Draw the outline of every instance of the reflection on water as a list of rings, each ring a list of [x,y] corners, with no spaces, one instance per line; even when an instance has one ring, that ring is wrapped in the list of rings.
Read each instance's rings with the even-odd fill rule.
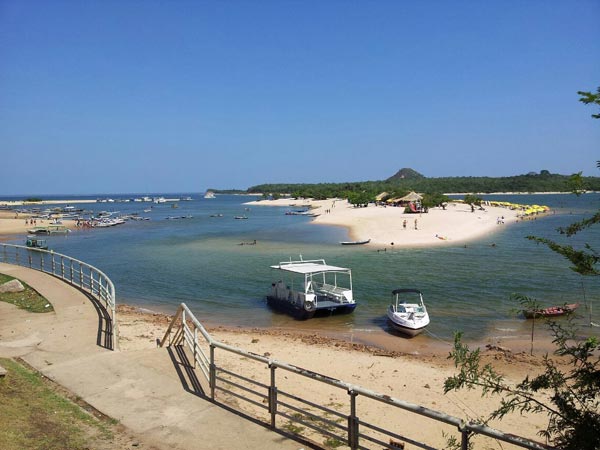
[[[556,228],[581,219],[598,208],[600,195],[588,194],[578,198],[571,195],[489,196],[499,200],[543,204],[556,208],[556,212],[544,218],[499,227],[497,233],[468,244],[430,249],[399,249],[379,253],[372,248],[339,246],[338,241],[349,239],[343,228],[310,224],[308,217],[283,215],[287,208],[253,206],[249,210],[242,204],[248,197],[219,196],[214,200],[205,200],[196,195],[197,200],[179,203],[176,215],[194,217],[186,220],[165,220],[174,213],[169,204],[155,205],[150,213],[143,213],[153,220],[132,222],[117,227],[75,232],[65,237],[48,237],[51,249],[86,261],[100,268],[115,282],[119,301],[172,313],[180,302],[186,302],[202,322],[234,326],[298,328],[311,332],[335,334],[357,340],[401,339],[389,332],[385,312],[392,290],[400,287],[421,289],[431,317],[430,333],[411,340],[411,345],[434,339],[451,341],[454,330],[464,330],[466,338],[527,336],[530,325],[516,314],[517,304],[509,297],[515,292],[534,297],[546,305],[600,300],[598,282],[594,277],[582,277],[569,270],[568,262],[546,248],[524,239],[529,234],[567,242],[566,238],[557,235]],[[324,258],[333,264],[352,268],[357,308],[354,314],[319,318],[302,323],[267,308],[264,297],[274,276],[268,266],[301,254],[306,259]],[[600,232],[593,228],[567,241],[578,247],[588,242],[599,248]],[[124,203],[112,206],[123,214],[142,211],[144,204]],[[580,323],[589,323],[588,310],[582,305]],[[90,204],[85,208],[106,209],[106,204]],[[235,220],[233,216],[245,214],[249,220]],[[593,320],[600,323],[600,316],[595,312]],[[238,244],[256,241],[256,246]]]

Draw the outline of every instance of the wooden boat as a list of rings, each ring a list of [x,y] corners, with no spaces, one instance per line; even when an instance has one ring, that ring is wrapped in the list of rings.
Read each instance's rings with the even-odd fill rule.
[[[366,239],[368,240],[352,241],[341,241],[340,244],[343,245],[362,245],[367,244],[369,243],[371,239]]]
[[[430,319],[424,303],[422,293],[416,289],[397,289],[392,292],[392,299],[387,311],[387,316],[394,329],[409,337],[413,337],[421,333],[426,327],[430,323]]]
[[[580,305],[578,302],[574,304],[566,304],[558,306],[553,306],[536,310],[523,310],[523,314],[527,319],[531,319],[541,317],[556,317],[569,314],[575,311]]]
[[[349,313],[355,309],[356,305],[353,297],[351,269],[327,265],[323,259],[315,260],[304,260],[301,257],[300,261],[286,261],[270,267],[278,271],[278,281],[272,283],[270,292],[267,296],[267,304],[273,308],[282,310],[289,313],[297,319],[309,319],[320,313],[330,314],[334,312]]]

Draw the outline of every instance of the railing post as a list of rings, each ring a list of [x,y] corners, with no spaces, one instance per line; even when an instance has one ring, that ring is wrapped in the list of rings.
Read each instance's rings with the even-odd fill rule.
[[[469,431],[466,423],[462,422],[459,428],[459,430],[461,433],[461,450],[468,450],[469,438]]]
[[[56,269],[55,264],[56,266],[55,261],[55,257],[53,253],[53,250],[52,253],[52,257],[51,264],[52,270],[52,274],[55,274],[56,270],[54,269]]]
[[[269,404],[268,404],[271,420],[271,427],[275,429],[276,427],[277,404],[278,400],[277,399],[276,374],[276,366],[272,365],[272,363],[269,363],[270,372],[270,383],[268,399]]]
[[[28,255],[28,257],[29,267],[32,268],[32,257],[30,252]]]
[[[39,251],[40,261],[40,271],[43,272],[44,272],[44,254],[40,252]]]
[[[90,268],[90,292],[93,296],[94,280],[93,275],[93,271],[91,267]]]
[[[356,414],[356,398],[358,394],[352,390],[348,390],[348,394],[350,395],[350,414],[348,418],[348,446],[353,450],[358,449],[359,437],[359,420]]]
[[[210,347],[210,358],[209,377],[209,381],[211,392],[211,398],[214,402],[215,398],[216,376],[215,355],[215,347],[211,342]]]
[[[80,288],[83,289],[83,269],[80,262],[79,265],[79,276]]]
[[[71,258],[70,263],[70,283],[73,284],[74,275],[73,266],[73,261]]]
[[[64,281],[64,271],[65,273],[64,268],[65,270],[64,263],[64,258],[61,254],[61,277]]]
[[[198,333],[196,325],[194,323],[194,345],[193,350],[194,364],[194,368],[196,368],[197,362],[197,357],[198,337]]]

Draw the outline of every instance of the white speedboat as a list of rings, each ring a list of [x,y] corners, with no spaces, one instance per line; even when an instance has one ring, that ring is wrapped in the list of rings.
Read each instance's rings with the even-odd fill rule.
[[[210,191],[206,191],[205,195],[204,196],[205,199],[215,199],[216,197],[214,193],[215,192]]]
[[[270,292],[267,296],[267,302],[272,308],[284,310],[299,319],[309,319],[319,312],[331,313],[336,312],[350,313],[357,307],[353,297],[351,269],[328,265],[323,259],[315,260],[304,260],[298,261],[286,261],[270,267],[281,273],[281,279],[272,283]]]
[[[429,316],[424,303],[422,294],[419,290],[413,289],[397,289],[392,292],[392,300],[387,310],[387,316],[393,327],[398,331],[410,337],[413,337],[422,332],[430,322]]]

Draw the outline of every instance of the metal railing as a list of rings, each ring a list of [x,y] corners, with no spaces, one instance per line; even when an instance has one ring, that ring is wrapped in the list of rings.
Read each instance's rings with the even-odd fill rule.
[[[278,427],[277,416],[282,417],[354,449],[370,448],[365,445],[374,445],[378,448],[398,449],[399,442],[408,442],[417,447],[429,449],[433,447],[374,424],[359,420],[357,399],[361,397],[375,401],[384,406],[422,416],[456,428],[460,433],[461,449],[467,450],[472,435],[482,435],[523,448],[538,450],[548,450],[554,448],[521,437],[499,431],[484,425],[463,420],[428,408],[404,401],[292,365],[234,347],[216,340],[210,335],[185,304],[181,303],[159,346],[185,346],[193,355],[194,367],[198,367],[209,385],[211,399],[215,401],[216,390],[225,392],[237,400],[245,401],[254,407],[267,412],[265,423],[274,429],[289,430],[289,427]],[[341,413],[332,407],[307,400],[305,394],[295,395],[278,387],[277,369],[332,386],[346,391],[348,400],[347,414]],[[270,370],[270,378],[265,382],[257,381],[251,372],[244,375],[227,369],[216,361],[217,349],[263,364]],[[242,392],[233,391],[233,387]]]
[[[118,330],[116,312],[116,299],[114,285],[107,275],[95,267],[82,261],[56,252],[16,245],[0,243],[1,248],[0,255],[2,262],[37,270],[54,276],[88,294],[100,303],[109,316],[104,333],[108,333],[107,339],[110,343],[106,346],[112,349],[118,348]]]

